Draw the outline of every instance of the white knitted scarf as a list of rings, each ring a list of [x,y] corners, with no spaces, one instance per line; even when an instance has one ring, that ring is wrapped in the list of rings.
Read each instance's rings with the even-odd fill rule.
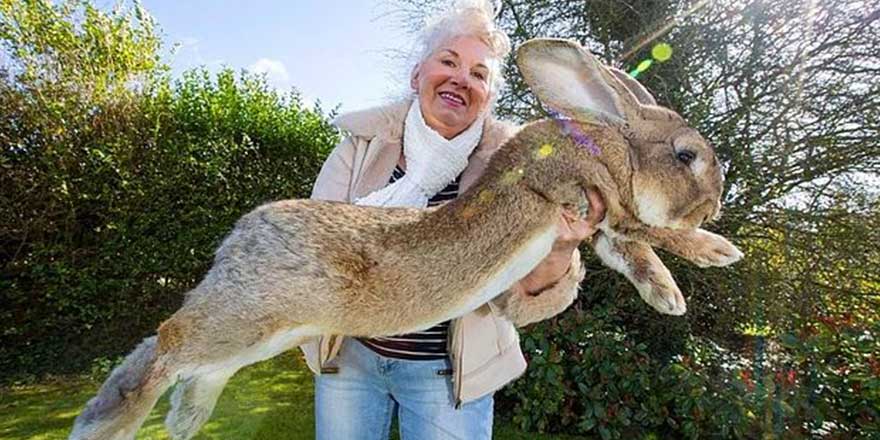
[[[427,206],[428,200],[447,186],[464,170],[468,163],[468,158],[481,139],[485,114],[480,114],[471,126],[454,138],[447,140],[427,125],[424,120],[420,109],[419,100],[415,99],[411,105],[406,118],[404,128],[403,150],[406,161],[406,173],[402,178],[387,186],[356,200],[355,204],[362,205],[392,207],[413,207],[422,208]]]

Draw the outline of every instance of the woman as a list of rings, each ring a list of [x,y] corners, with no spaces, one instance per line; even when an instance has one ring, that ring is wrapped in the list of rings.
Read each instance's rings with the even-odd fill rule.
[[[460,318],[414,334],[364,340],[329,336],[303,347],[309,367],[316,373],[316,430],[318,439],[388,439],[392,417],[397,414],[402,439],[490,439],[492,434],[493,392],[521,374],[526,366],[514,326],[548,318],[566,308],[573,300],[584,274],[577,249],[579,242],[592,235],[605,210],[599,195],[588,193],[591,208],[588,220],[567,212],[560,220],[560,234],[549,256],[513,287],[519,312],[512,323],[495,304],[488,304]],[[493,119],[490,109],[502,82],[501,65],[510,48],[506,35],[495,29],[490,7],[458,7],[425,29],[423,54],[412,72],[411,85],[415,97],[390,105],[343,115],[334,123],[348,135],[330,154],[318,177],[311,197],[366,205],[425,207],[448,201],[467,189],[483,171],[491,155],[514,131],[514,127]]]

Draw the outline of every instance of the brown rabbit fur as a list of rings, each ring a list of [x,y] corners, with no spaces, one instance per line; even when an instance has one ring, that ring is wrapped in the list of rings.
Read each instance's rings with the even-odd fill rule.
[[[532,89],[545,102],[577,119],[573,123],[601,149],[596,155],[581,146],[552,119],[529,124],[495,154],[486,172],[468,192],[438,209],[384,209],[310,200],[289,200],[267,204],[244,216],[219,248],[213,265],[203,281],[186,296],[185,305],[159,327],[158,336],[145,339],[111,375],[75,422],[71,439],[131,439],[161,394],[176,382],[166,426],[174,439],[190,439],[207,420],[227,380],[241,367],[276,355],[320,334],[367,336],[398,334],[422,329],[473,310],[490,300],[511,317],[523,313],[523,303],[534,298],[508,288],[532,270],[551,250],[562,210],[582,203],[585,188],[597,187],[607,203],[606,217],[593,244],[602,260],[631,279],[647,302],[663,313],[684,314],[684,301],[673,279],[650,246],[660,246],[702,265],[728,265],[742,256],[738,250],[723,238],[696,228],[704,221],[717,215],[722,185],[721,172],[710,146],[675,113],[653,105],[651,96],[636,83],[604,68],[577,44],[561,40],[533,40],[518,50],[518,63]],[[686,149],[696,156],[690,164],[683,164],[679,152]]]

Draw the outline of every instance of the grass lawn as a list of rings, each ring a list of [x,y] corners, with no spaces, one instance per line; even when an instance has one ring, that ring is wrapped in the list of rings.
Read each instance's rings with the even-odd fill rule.
[[[313,379],[298,355],[288,352],[271,360],[248,367],[234,376],[224,391],[211,418],[195,439],[275,439],[296,440],[314,439],[313,402]],[[25,439],[37,440],[66,439],[73,422],[87,400],[95,394],[100,384],[84,379],[70,379],[12,388],[0,388],[0,440]],[[139,433],[138,439],[168,439],[161,422],[169,407],[167,396],[160,401]],[[565,439],[573,437],[551,436],[519,432],[508,425],[496,424],[495,435],[497,439]]]

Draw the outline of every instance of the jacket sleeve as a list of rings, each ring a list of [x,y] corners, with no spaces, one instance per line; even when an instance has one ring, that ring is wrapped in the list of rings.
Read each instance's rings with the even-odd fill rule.
[[[348,202],[353,172],[353,163],[355,152],[356,139],[351,136],[346,136],[331,152],[325,161],[317,177],[312,190],[311,199]]]
[[[575,250],[572,255],[571,264],[566,274],[552,286],[535,295],[528,295],[518,282],[505,292],[492,300],[493,304],[500,312],[504,316],[519,327],[550,318],[562,312],[572,304],[578,293],[580,282],[584,279],[585,269],[581,261],[579,251]]]

